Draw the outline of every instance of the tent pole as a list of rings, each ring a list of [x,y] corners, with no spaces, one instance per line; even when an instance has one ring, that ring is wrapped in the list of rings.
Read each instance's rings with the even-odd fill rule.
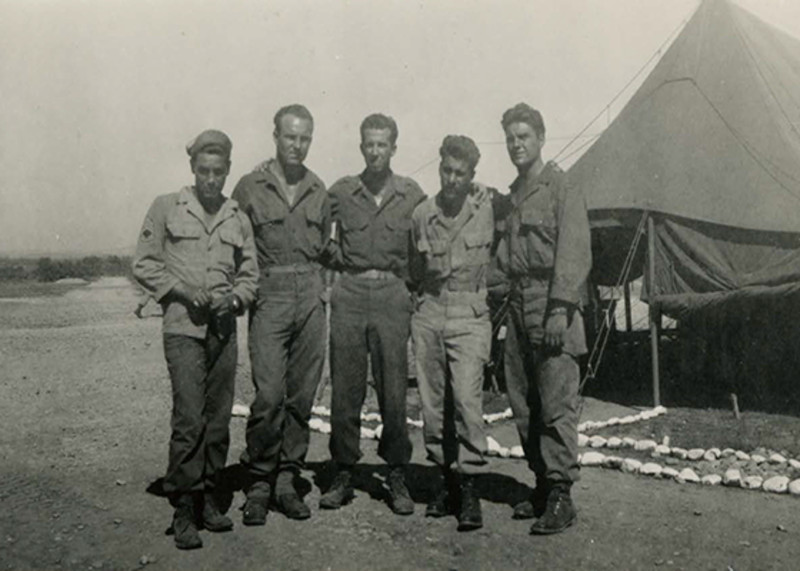
[[[654,406],[660,406],[661,402],[660,395],[659,362],[659,342],[661,315],[656,306],[655,285],[655,236],[654,223],[652,214],[648,214],[648,294],[651,349],[652,375],[653,397]]]
[[[631,300],[631,294],[629,281],[624,284],[624,304],[625,314],[626,330],[629,334],[632,330]]]

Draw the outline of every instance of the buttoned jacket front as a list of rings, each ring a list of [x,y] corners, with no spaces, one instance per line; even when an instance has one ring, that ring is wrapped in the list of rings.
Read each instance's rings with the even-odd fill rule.
[[[207,226],[203,208],[191,187],[185,187],[179,192],[159,196],[150,207],[141,230],[133,263],[134,278],[164,306],[163,331],[205,339],[208,323],[208,311],[191,311],[183,303],[168,296],[171,290],[181,282],[191,287],[207,289],[213,300],[234,292],[246,308],[254,299],[258,272],[252,228],[249,221],[234,200],[224,200],[211,226]]]
[[[252,222],[261,274],[268,275],[270,267],[297,264],[309,264],[324,263],[330,231],[330,205],[324,184],[314,173],[306,169],[304,176],[298,184],[293,202],[289,202],[275,173],[280,168],[274,159],[267,162],[264,167],[243,177],[236,186],[232,195]]]

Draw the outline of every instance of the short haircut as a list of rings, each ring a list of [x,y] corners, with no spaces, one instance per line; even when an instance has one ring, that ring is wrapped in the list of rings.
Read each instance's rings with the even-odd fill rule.
[[[375,113],[366,117],[362,122],[360,128],[360,133],[363,140],[365,131],[369,129],[376,129],[381,130],[388,129],[390,132],[390,141],[394,144],[396,143],[398,136],[398,128],[396,122],[392,117],[379,113]]]
[[[518,103],[509,109],[503,114],[501,123],[504,130],[510,125],[514,123],[525,123],[531,126],[540,137],[545,135],[545,127],[541,113],[526,103]]]
[[[292,115],[298,118],[307,120],[311,122],[313,127],[313,118],[309,110],[303,104],[291,104],[280,108],[274,116],[274,127],[276,132],[280,132],[281,122],[282,118],[286,115]]]
[[[449,135],[445,137],[439,150],[440,157],[443,159],[448,156],[458,160],[463,160],[467,162],[473,172],[479,161],[480,157],[480,153],[478,147],[472,139],[468,137],[460,135]]]

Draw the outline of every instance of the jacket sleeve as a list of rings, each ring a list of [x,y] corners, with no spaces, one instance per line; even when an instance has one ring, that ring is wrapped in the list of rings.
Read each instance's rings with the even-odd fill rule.
[[[163,197],[159,197],[152,204],[146,216],[139,234],[136,251],[132,264],[133,275],[137,282],[159,302],[181,281],[167,269],[164,259],[164,246],[166,238],[166,205]]]
[[[572,186],[563,177],[559,182],[556,211],[558,233],[555,251],[554,274],[550,290],[550,299],[577,306],[581,304],[583,290],[591,268],[591,237],[586,202],[581,188]]]
[[[323,255],[324,265],[328,268],[333,270],[340,271],[343,265],[343,258],[341,248],[341,239],[342,233],[340,207],[340,198],[335,190],[339,184],[337,182],[328,192],[325,209],[322,214],[327,217],[326,227],[328,228],[328,234]]]
[[[411,220],[411,229],[409,235],[409,248],[408,257],[409,271],[408,286],[411,291],[419,291],[425,274],[425,258],[419,247],[423,239],[420,218],[415,210]]]
[[[248,307],[254,301],[257,289],[258,275],[257,255],[252,227],[248,216],[239,210],[238,216],[242,229],[243,243],[240,257],[238,261],[237,272],[234,280],[233,293],[239,298],[244,308]]]

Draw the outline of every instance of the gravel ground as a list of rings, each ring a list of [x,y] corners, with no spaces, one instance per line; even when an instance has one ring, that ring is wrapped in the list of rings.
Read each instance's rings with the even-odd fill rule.
[[[314,515],[307,522],[294,522],[272,512],[264,528],[244,528],[239,521],[243,494],[235,488],[239,471],[236,463],[244,441],[244,419],[233,419],[229,472],[233,483],[230,511],[237,525],[231,534],[213,535],[203,532],[205,548],[191,553],[179,552],[164,532],[172,513],[165,499],[148,492],[165,469],[171,401],[157,318],[135,319],[135,292],[122,281],[104,280],[57,297],[0,304],[0,413],[3,429],[0,439],[0,569],[300,569],[616,569],[797,569],[800,556],[798,500],[786,496],[660,481],[599,469],[586,469],[573,492],[580,511],[578,526],[558,536],[543,538],[528,536],[529,523],[510,520],[511,505],[526,494],[531,478],[523,461],[495,459],[480,485],[485,517],[485,529],[467,534],[456,533],[454,519],[427,520],[422,516],[434,473],[425,461],[420,430],[411,431],[415,449],[409,478],[417,510],[406,519],[392,515],[383,501],[382,480],[386,470],[377,457],[375,441],[363,442],[364,455],[355,502],[339,512],[318,511],[319,487],[329,480],[327,436],[313,433],[304,485]],[[252,394],[242,341],[236,400],[248,404]],[[583,414],[596,420],[619,414],[615,405],[594,402]],[[510,447],[514,429],[507,423],[491,429]]]

